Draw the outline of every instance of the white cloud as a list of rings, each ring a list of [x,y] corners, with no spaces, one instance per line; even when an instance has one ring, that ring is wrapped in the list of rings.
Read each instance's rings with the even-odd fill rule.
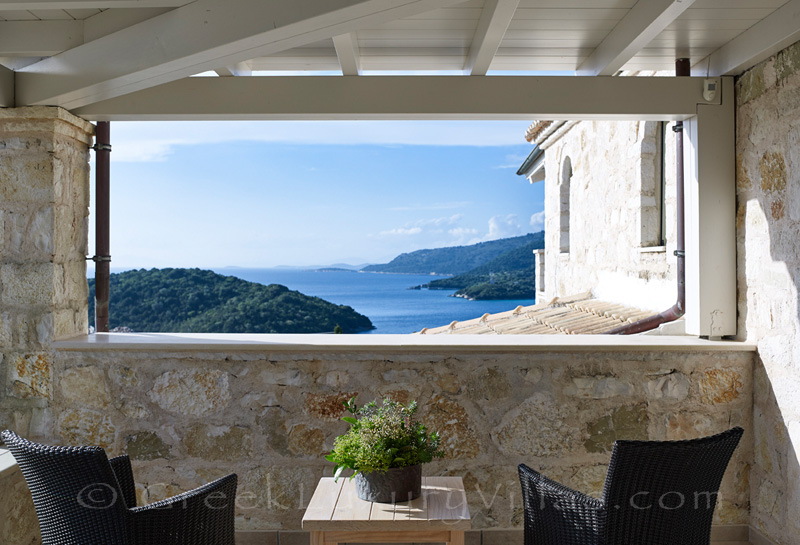
[[[385,231],[380,232],[381,235],[387,235],[396,236],[398,235],[403,236],[416,235],[422,233],[422,228],[418,227],[413,227],[411,228],[397,228]]]
[[[179,121],[171,122],[152,121],[148,122],[114,122],[112,134],[113,147],[112,162],[152,162],[165,160],[177,146],[183,146],[241,141],[301,144],[352,145],[487,146],[519,145],[527,123],[511,121]]]
[[[513,215],[501,216],[495,216],[489,219],[489,232],[484,238],[484,240],[493,240],[526,234],[519,223],[517,216],[512,214]]]
[[[505,163],[501,165],[498,165],[492,168],[499,169],[518,169],[528,156],[519,154],[510,154],[505,156]]]
[[[467,227],[456,227],[455,229],[451,229],[447,232],[451,235],[460,239],[462,239],[465,237],[473,236],[478,234],[478,229],[471,229]]]
[[[530,225],[534,228],[535,232],[544,229],[545,212],[541,211],[533,214],[530,219]]]
[[[392,211],[430,211],[463,208],[472,204],[468,201],[460,201],[458,202],[440,203],[418,204],[407,206],[393,207],[388,210]]]

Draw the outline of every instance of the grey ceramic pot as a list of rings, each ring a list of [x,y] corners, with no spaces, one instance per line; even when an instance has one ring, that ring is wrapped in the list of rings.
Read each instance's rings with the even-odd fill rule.
[[[356,491],[359,498],[363,500],[381,503],[395,503],[409,501],[421,496],[421,465],[417,465],[400,468],[391,468],[384,473],[374,472],[366,474],[362,473],[357,474],[355,478]]]

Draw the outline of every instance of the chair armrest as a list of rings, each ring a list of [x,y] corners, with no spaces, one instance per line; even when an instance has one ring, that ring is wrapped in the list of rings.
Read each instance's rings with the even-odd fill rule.
[[[128,455],[122,455],[110,459],[109,462],[118,482],[126,507],[130,509],[136,506],[135,484],[130,460]]]
[[[231,474],[195,489],[158,502],[130,510],[129,525],[130,544],[136,545],[234,545],[234,516],[237,475]]]
[[[606,510],[603,502],[552,480],[521,463],[518,469],[522,487],[525,522],[525,539],[526,545],[533,543],[557,543],[561,545],[579,544],[584,545],[598,543],[604,529]]]

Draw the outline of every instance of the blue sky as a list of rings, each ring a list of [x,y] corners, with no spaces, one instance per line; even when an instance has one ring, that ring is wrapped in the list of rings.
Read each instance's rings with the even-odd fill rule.
[[[159,267],[267,267],[283,265],[312,266],[342,262],[354,264],[387,262],[400,253],[421,249],[474,243],[542,230],[543,184],[531,185],[515,172],[532,148],[523,138],[528,122],[361,121],[293,122],[112,122],[111,250],[114,268]],[[90,253],[94,250],[92,221],[90,229]]]

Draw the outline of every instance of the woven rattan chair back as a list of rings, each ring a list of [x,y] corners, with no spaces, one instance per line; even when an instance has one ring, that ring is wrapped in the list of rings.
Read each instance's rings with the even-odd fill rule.
[[[15,458],[31,491],[41,531],[43,545],[126,545],[126,508],[121,491],[106,454],[101,447],[57,447],[38,444],[22,438],[10,431],[4,431],[0,436]]]
[[[645,543],[649,545],[708,545],[717,492],[729,461],[743,433],[742,429],[737,427],[717,435],[699,439],[682,441],[618,441],[614,444],[603,494],[606,513],[604,540],[606,545]]]

